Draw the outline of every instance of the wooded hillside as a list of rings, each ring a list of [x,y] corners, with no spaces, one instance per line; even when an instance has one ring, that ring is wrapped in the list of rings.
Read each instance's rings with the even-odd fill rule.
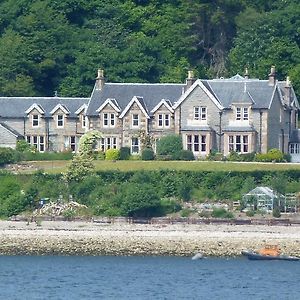
[[[300,92],[300,2],[296,0],[133,0],[1,0],[0,8],[0,96],[52,96],[56,90],[60,96],[89,96],[93,87],[97,68],[105,69],[107,80],[111,82],[182,82],[185,78],[188,69],[194,69],[198,77],[203,78],[226,77],[238,73],[242,75],[247,65],[251,77],[266,79],[272,64],[276,66],[278,78],[282,81],[289,74],[299,96]]]

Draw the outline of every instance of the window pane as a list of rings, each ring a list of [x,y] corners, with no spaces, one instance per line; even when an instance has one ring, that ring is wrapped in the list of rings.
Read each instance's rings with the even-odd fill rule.
[[[158,116],[158,126],[161,127],[163,126],[163,116],[164,115],[160,114]]]
[[[199,120],[200,118],[200,107],[194,107],[194,118],[195,120]]]
[[[201,107],[201,120],[206,120],[206,107]]]
[[[195,152],[199,152],[199,135],[194,135],[194,150]]]
[[[103,124],[104,126],[108,126],[108,115],[109,114],[105,113],[103,115]]]
[[[111,126],[114,126],[115,124],[115,114],[111,114],[111,121],[110,119],[111,123]]]
[[[171,115],[167,114],[165,116],[165,126],[168,127],[169,127],[170,123],[169,119],[170,121],[170,116]]]
[[[201,150],[202,152],[206,152],[206,135],[202,136],[201,137]]]

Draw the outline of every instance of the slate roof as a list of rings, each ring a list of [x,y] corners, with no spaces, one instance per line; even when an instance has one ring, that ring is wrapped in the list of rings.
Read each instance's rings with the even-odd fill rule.
[[[90,100],[86,115],[91,116],[97,116],[98,114],[96,111],[107,98],[112,98],[116,100],[122,112],[134,96],[143,98],[143,105],[141,100],[140,102],[143,106],[147,108],[146,111],[150,112],[162,99],[170,100],[173,105],[179,98],[182,94],[185,84],[158,84],[136,83],[132,84],[126,83],[106,83],[101,91],[94,89]]]
[[[10,132],[17,137],[22,137],[24,136],[17,131],[5,123],[4,122],[0,122],[0,126],[1,126],[6,129]]]
[[[56,105],[60,104],[65,107],[70,111],[69,117],[76,117],[75,113],[84,103],[88,103],[89,98],[72,98],[50,97],[0,97],[0,118],[3,117],[3,118],[7,117],[8,118],[12,117],[19,118],[26,116],[26,111],[29,107],[35,103],[41,107],[45,112],[45,117],[49,117],[51,116],[50,112]]]
[[[272,99],[275,87],[268,85],[268,80],[246,79],[243,80],[239,79],[215,79],[211,80],[202,80],[202,83],[211,91],[213,95],[217,97],[223,107],[228,108],[234,103],[247,103],[252,104],[252,108],[268,108]]]

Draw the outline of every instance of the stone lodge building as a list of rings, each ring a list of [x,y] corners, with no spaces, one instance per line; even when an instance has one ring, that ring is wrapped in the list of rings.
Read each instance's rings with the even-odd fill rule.
[[[276,80],[275,68],[273,66],[267,80],[251,79],[246,69],[244,77],[237,75],[228,79],[201,80],[193,78],[193,72],[189,73],[185,84],[161,83],[157,84],[139,83],[105,83],[104,72],[100,69],[90,98],[30,97],[0,97],[0,147],[15,147],[17,139],[24,138],[40,151],[61,151],[69,149],[77,150],[79,138],[88,130],[100,130],[102,137],[97,147],[104,151],[110,148],[130,147],[132,154],[139,154],[141,150],[140,130],[147,132],[156,140],[163,136],[174,133],[182,135],[184,149],[192,150],[196,157],[207,156],[212,149],[227,155],[232,151],[243,153],[260,152],[264,153],[273,148],[277,148],[286,153],[290,153],[293,161],[300,161],[300,131],[298,127],[298,111],[300,107],[289,78],[284,82]]]

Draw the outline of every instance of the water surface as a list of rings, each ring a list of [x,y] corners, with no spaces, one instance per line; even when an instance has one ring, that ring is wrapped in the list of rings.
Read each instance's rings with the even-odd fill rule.
[[[189,258],[167,257],[95,257],[63,256],[0,256],[0,299],[269,299],[300,299],[300,262],[276,261],[249,261],[245,259],[229,259],[213,258],[194,261]]]

